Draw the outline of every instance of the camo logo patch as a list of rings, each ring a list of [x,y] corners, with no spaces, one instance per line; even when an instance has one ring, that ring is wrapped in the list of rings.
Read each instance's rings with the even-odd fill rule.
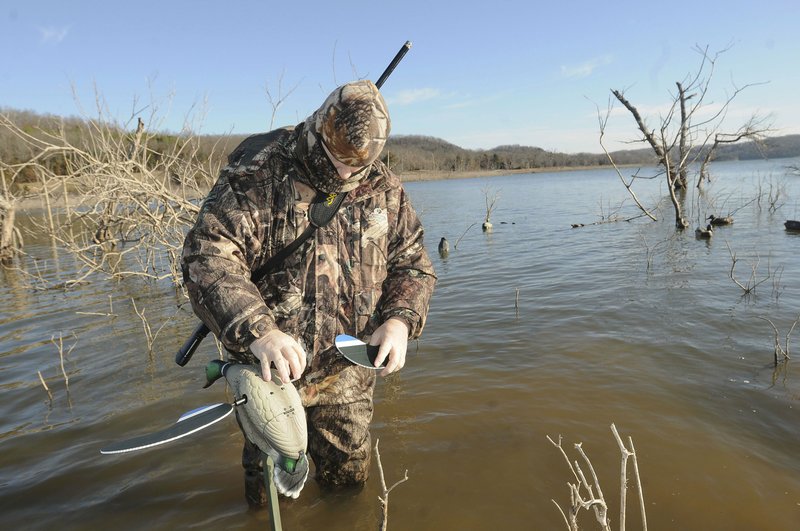
[[[366,226],[363,231],[362,235],[362,239],[365,243],[369,241],[375,241],[386,235],[387,235],[389,226],[387,211],[379,207],[373,210],[369,215]]]

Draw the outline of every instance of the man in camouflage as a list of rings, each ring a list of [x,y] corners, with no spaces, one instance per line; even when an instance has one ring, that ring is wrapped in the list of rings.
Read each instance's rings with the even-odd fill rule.
[[[423,244],[423,229],[398,178],[378,159],[390,130],[390,121],[385,103],[374,83],[364,80],[338,87],[316,112],[296,127],[273,130],[254,155],[242,146],[234,151],[199,213],[197,221],[186,237],[182,259],[184,279],[195,312],[218,337],[235,360],[260,364],[264,380],[271,380],[270,364],[282,382],[294,379],[307,413],[309,454],[315,463],[317,481],[326,486],[362,485],[367,479],[371,453],[369,427],[376,371],[353,365],[335,351],[334,336],[343,333],[362,338],[380,347],[376,366],[386,359],[383,377],[404,367],[408,339],[421,335],[436,277]],[[318,230],[277,268],[254,283],[250,276],[278,251],[298,237],[308,224],[309,202],[320,192],[333,196],[346,192],[347,196],[330,224]],[[246,440],[243,455],[246,495],[251,505],[263,505],[266,500],[258,462],[259,450]]]

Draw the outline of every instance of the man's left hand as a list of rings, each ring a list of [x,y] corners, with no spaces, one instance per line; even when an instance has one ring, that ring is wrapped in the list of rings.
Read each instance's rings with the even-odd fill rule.
[[[386,366],[380,374],[384,377],[403,368],[405,363],[409,330],[406,324],[403,320],[395,318],[390,318],[379,327],[375,331],[371,336],[369,343],[372,345],[380,345],[377,356],[374,363],[375,367],[379,367],[388,356],[388,361]]]

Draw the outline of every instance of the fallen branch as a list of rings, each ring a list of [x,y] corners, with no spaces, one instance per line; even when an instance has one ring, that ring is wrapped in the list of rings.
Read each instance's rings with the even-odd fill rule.
[[[171,316],[163,322],[156,332],[154,334],[145,315],[146,308],[145,310],[144,307],[140,313],[133,298],[131,300],[135,312],[142,322],[143,328],[148,346],[148,351],[151,355],[153,352],[153,347],[156,339],[160,333],[165,327],[172,320],[179,309]]]
[[[600,133],[599,142],[604,153],[607,159],[615,171],[618,177],[641,212],[653,221],[657,221],[657,219],[641,202],[636,194],[633,190],[633,186],[639,174],[634,174],[631,178],[630,183],[626,180],[621,171],[606,147],[603,140],[605,135],[605,131],[611,112],[611,103],[604,118],[600,114],[598,106],[598,119],[600,127]],[[620,100],[625,104],[624,98]]]
[[[628,442],[630,445],[630,451],[624,444],[613,422],[611,428],[622,455],[620,478],[620,531],[625,531],[626,515],[627,476],[627,464],[628,458],[632,458],[634,470],[634,476],[640,502],[640,507],[642,518],[642,530],[646,531],[647,527],[643,491],[638,469],[638,464],[633,444],[632,438],[628,436]]]
[[[588,482],[582,470],[578,461],[572,462],[568,456],[562,445],[562,439],[560,435],[557,443],[547,435],[548,440],[559,449],[575,479],[575,483],[569,483],[571,504],[568,516],[555,500],[552,500],[559,509],[570,531],[575,531],[579,529],[577,518],[581,510],[593,509],[597,520],[604,531],[610,531],[610,522],[607,515],[607,505],[597,483],[597,478],[592,466],[582,449],[580,443],[574,445],[592,472],[595,484]],[[598,496],[593,495],[594,486],[598,487]],[[586,495],[581,494],[582,489],[586,491]]]
[[[148,352],[152,353],[153,351],[154,336],[153,336],[151,328],[145,316],[145,308],[140,312],[137,307],[134,299],[130,298],[135,312],[142,322],[143,328],[148,346]]]

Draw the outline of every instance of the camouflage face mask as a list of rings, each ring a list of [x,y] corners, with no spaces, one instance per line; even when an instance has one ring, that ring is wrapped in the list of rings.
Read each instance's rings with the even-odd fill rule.
[[[357,187],[362,180],[369,172],[369,167],[351,175],[348,179],[342,179],[335,167],[323,149],[321,139],[312,131],[308,131],[303,127],[302,137],[298,142],[298,153],[307,171],[308,184],[319,191],[327,193],[337,193],[351,190]]]

